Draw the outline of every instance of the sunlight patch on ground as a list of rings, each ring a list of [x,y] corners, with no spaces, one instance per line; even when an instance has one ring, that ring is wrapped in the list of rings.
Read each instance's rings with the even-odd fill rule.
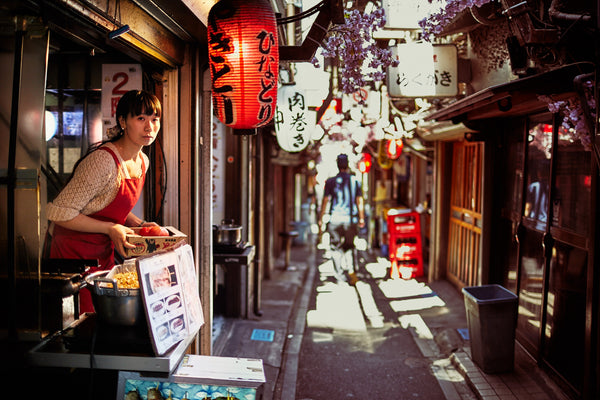
[[[450,359],[446,358],[447,359],[442,359],[436,360],[432,363],[431,368],[433,373],[442,386],[444,382],[465,382],[464,377],[455,369],[453,367]],[[451,387],[450,390],[454,390]],[[444,387],[441,388],[444,390]]]
[[[312,342],[317,343],[325,343],[332,342],[334,337],[333,333],[329,332],[313,331],[311,333],[311,338]]]
[[[334,265],[332,260],[328,260],[317,266],[320,276],[321,280],[324,280],[331,276],[335,276],[335,270]],[[316,289],[319,290],[319,288]]]
[[[370,273],[373,278],[378,279],[382,279],[386,277],[388,269],[390,266],[390,262],[386,258],[378,257],[377,262],[367,263],[364,268]]]
[[[417,338],[426,340],[433,339],[433,335],[424,321],[419,314],[413,314],[411,315],[404,315],[399,317],[398,319],[401,325],[405,329],[409,329],[413,330]]]
[[[368,247],[367,239],[361,238],[357,236],[354,241],[354,245],[358,251],[366,251]]]
[[[373,328],[382,328],[384,325],[384,320],[383,316],[381,312],[378,308],[373,295],[371,287],[368,283],[360,282],[360,281],[356,283],[356,289],[359,295],[362,308],[364,314]]]
[[[396,312],[402,312],[417,311],[435,307],[441,307],[445,306],[445,302],[440,298],[436,295],[429,297],[417,298],[401,300],[394,300],[390,302],[390,307]]]
[[[308,311],[306,319],[308,328],[326,328],[335,330],[354,331],[366,331],[366,325],[358,299],[356,290],[352,287],[345,283],[336,284],[331,282],[324,285],[327,289],[317,294],[316,301],[316,309]]]
[[[397,279],[389,279],[379,283],[379,286],[384,295],[388,298],[393,299],[397,299],[430,295],[434,292],[426,284],[419,282],[414,279],[409,280]]]

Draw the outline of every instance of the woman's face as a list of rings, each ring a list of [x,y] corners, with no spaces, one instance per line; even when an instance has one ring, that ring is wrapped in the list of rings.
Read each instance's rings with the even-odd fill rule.
[[[137,145],[142,146],[147,146],[153,143],[160,129],[160,118],[155,114],[150,115],[142,114],[135,116],[129,114],[126,119],[121,118],[122,120],[121,124],[125,131],[125,136],[131,141]]]

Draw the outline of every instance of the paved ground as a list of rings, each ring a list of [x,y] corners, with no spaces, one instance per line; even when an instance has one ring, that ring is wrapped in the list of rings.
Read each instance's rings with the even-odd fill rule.
[[[377,258],[365,253],[364,262],[371,265],[367,275],[354,287],[348,286],[339,290],[340,295],[359,302],[363,318],[354,312],[351,319],[354,323],[363,324],[365,330],[384,326],[394,320],[398,329],[409,333],[419,354],[404,359],[422,363],[427,360],[429,368],[446,400],[525,400],[540,399],[562,400],[567,398],[537,366],[519,345],[515,345],[515,367],[513,372],[493,375],[486,374],[471,360],[469,342],[461,335],[467,335],[464,303],[461,293],[446,281],[431,282],[383,280],[374,265]],[[300,361],[304,351],[303,340],[308,331],[307,320],[314,327],[323,322],[324,315],[311,306],[311,300],[315,295],[312,282],[319,282],[322,274],[318,267],[323,261],[323,253],[315,251],[312,245],[292,247],[292,270],[276,269],[269,281],[263,281],[261,306],[262,316],[251,316],[247,319],[215,317],[213,355],[263,359],[267,382],[264,388],[263,399],[301,400],[297,387]],[[251,336],[255,329],[273,331],[272,341],[252,340]],[[349,318],[337,318],[328,316],[325,324],[343,327]],[[315,329],[309,333],[314,336],[333,332]],[[423,301],[429,301],[430,307],[423,307]],[[393,290],[400,290],[401,296],[394,295]]]

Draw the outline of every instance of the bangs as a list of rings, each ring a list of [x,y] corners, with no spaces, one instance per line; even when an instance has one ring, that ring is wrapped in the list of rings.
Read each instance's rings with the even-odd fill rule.
[[[135,116],[142,115],[155,115],[160,118],[161,117],[162,109],[161,104],[157,97],[148,93],[144,92],[138,92],[136,101],[131,103],[130,113]]]

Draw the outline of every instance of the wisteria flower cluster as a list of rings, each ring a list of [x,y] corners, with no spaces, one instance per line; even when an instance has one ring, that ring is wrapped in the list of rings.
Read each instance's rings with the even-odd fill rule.
[[[397,66],[399,62],[392,55],[391,50],[379,47],[373,37],[373,33],[386,24],[385,12],[380,8],[375,8],[372,12],[368,13],[354,9],[345,11],[345,23],[341,25],[336,25],[330,28],[323,44],[322,55],[327,58],[336,58],[340,60],[339,67],[342,91],[347,94],[353,93],[371,81],[380,82],[386,78],[386,70],[389,65]],[[313,57],[312,63],[318,68],[318,60]]]
[[[559,113],[563,118],[562,123],[562,127],[580,141],[584,148],[588,151],[592,149],[590,128],[586,122],[583,108],[580,101],[577,97],[573,97],[566,100],[556,101],[549,96],[538,96],[539,99],[547,103],[549,111],[554,114]],[[592,110],[592,120],[595,119],[595,99],[590,95],[592,88],[592,82],[586,82],[585,86],[588,93],[587,100],[589,109]]]
[[[439,3],[439,7],[433,7],[435,11],[431,13],[425,18],[419,21],[418,23],[422,30],[422,35],[424,40],[431,41],[432,37],[441,33],[444,28],[459,14],[467,8],[475,7],[479,7],[485,4],[489,3],[494,0],[427,0],[432,4]]]

